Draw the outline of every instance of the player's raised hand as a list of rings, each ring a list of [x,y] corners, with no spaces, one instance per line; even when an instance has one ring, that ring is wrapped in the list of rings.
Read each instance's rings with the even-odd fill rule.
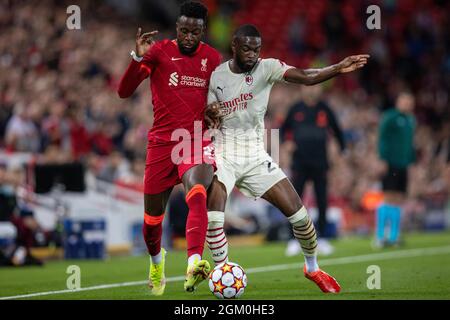
[[[205,122],[208,128],[213,129],[219,129],[222,123],[222,119],[220,105],[218,102],[213,102],[206,107],[204,116],[205,118]]]
[[[354,55],[346,57],[346,58],[339,63],[340,67],[340,73],[348,73],[363,67],[367,62],[370,56],[367,54],[362,54],[358,55]]]
[[[142,34],[142,29],[143,28],[139,27],[136,36],[136,52],[137,56],[141,57],[145,55],[145,54],[150,48],[154,43],[153,37],[159,32],[156,30]]]

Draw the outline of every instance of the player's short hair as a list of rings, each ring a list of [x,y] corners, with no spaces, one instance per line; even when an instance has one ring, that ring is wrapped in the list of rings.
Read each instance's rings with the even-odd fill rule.
[[[202,19],[205,23],[207,20],[208,11],[206,7],[206,6],[199,2],[191,1],[186,1],[181,5],[180,10],[179,18],[181,16],[185,16],[189,18]]]
[[[238,27],[233,34],[233,37],[261,37],[261,35],[258,29],[254,25],[250,24],[245,24]]]

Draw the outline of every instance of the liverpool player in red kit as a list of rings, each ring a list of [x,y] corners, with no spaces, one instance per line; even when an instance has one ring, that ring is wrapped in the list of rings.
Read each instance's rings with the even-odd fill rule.
[[[195,2],[187,2],[182,5],[176,27],[177,39],[153,42],[153,37],[158,31],[141,34],[140,27],[136,36],[136,52],[131,53],[133,58],[121,80],[118,91],[120,98],[129,97],[143,80],[150,76],[154,119],[154,124],[148,134],[147,156],[144,180],[144,198],[145,208],[143,233],[150,257],[149,284],[154,295],[162,295],[165,287],[164,265],[166,252],[161,246],[162,224],[167,201],[174,186],[182,181],[186,192],[186,200],[189,210],[186,227],[186,234],[188,257],[188,266],[184,289],[193,292],[200,282],[206,278],[210,270],[209,263],[202,256],[208,222],[206,202],[207,191],[212,181],[214,172],[210,141],[194,140],[194,136],[199,137],[206,127],[203,120],[207,97],[210,76],[212,72],[220,63],[220,53],[201,41],[206,26],[207,10],[202,4]],[[192,152],[177,151],[178,139],[171,138],[181,134],[191,136],[190,144]],[[200,141],[200,148],[196,147]]]

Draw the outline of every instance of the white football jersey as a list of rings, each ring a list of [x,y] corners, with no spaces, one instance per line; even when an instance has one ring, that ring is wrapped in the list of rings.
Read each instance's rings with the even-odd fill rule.
[[[223,120],[221,132],[223,139],[222,145],[226,146],[227,154],[233,154],[242,156],[243,152],[251,155],[260,150],[264,150],[264,118],[267,108],[271,89],[274,83],[278,81],[283,81],[283,77],[285,72],[292,67],[277,59],[269,58],[271,59],[259,59],[257,63],[250,72],[238,74],[232,72],[229,66],[230,61],[223,63],[215,69],[211,76],[208,97],[208,104],[217,101],[220,103]],[[217,146],[222,142],[216,141],[216,153],[221,153],[221,148]]]

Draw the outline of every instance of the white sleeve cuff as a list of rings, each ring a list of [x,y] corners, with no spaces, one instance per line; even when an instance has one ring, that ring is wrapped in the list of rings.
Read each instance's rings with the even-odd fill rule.
[[[138,57],[134,50],[130,52],[131,57],[132,55],[133,60],[135,60],[137,62],[141,62],[143,59],[143,57]]]

